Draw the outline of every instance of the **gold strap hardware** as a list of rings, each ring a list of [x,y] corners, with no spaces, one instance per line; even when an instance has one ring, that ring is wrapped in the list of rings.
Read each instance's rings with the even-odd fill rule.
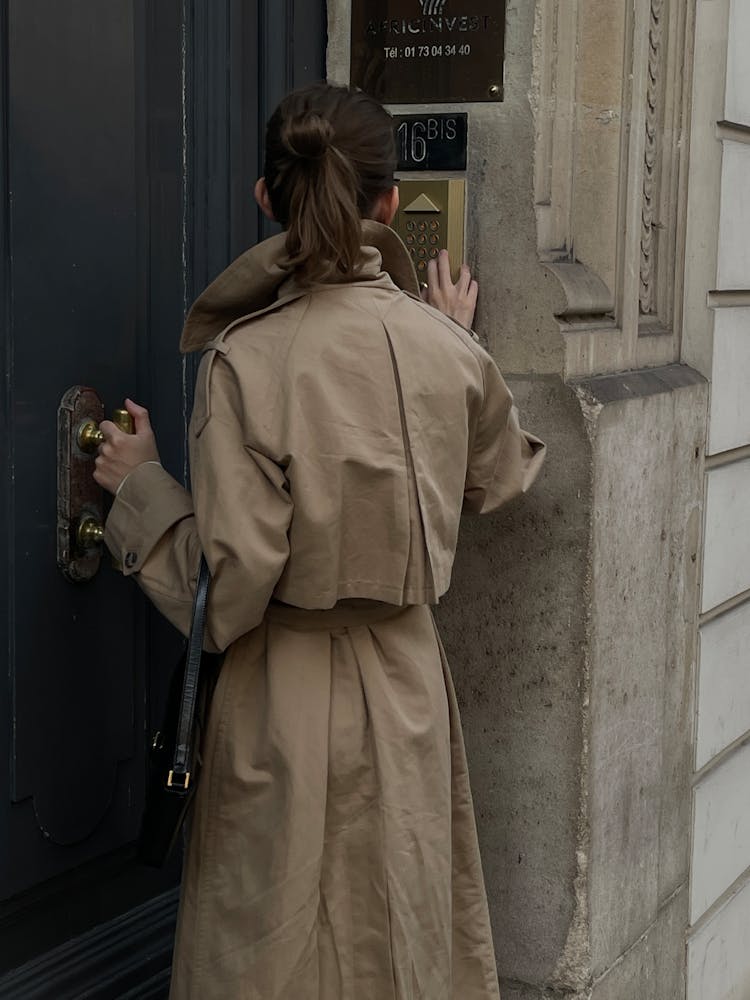
[[[174,782],[174,773],[171,769],[168,776],[167,787],[172,788],[180,782]],[[188,788],[190,779],[190,772],[187,772],[184,777],[184,783],[180,785],[185,791]]]

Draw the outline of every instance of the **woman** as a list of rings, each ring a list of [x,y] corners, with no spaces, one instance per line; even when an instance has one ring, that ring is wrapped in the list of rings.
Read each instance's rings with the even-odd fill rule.
[[[363,94],[321,84],[286,97],[268,124],[265,177],[255,187],[258,203],[287,230],[241,256],[199,298],[187,318],[181,350],[203,350],[190,429],[192,496],[161,468],[146,410],[129,401],[137,432],[131,437],[105,422],[96,480],[117,495],[107,523],[106,543],[162,612],[185,633],[201,548],[212,572],[208,622],[209,645],[226,654],[211,708],[185,869],[172,982],[172,1000],[489,1000],[499,993],[460,725],[452,683],[429,608],[448,588],[461,510],[486,512],[527,489],[543,461],[543,444],[519,429],[510,394],[493,362],[468,331],[477,293],[466,268],[454,287],[445,256],[430,268],[427,298],[444,312],[421,300],[409,254],[389,226],[398,204],[392,122],[382,107]]]

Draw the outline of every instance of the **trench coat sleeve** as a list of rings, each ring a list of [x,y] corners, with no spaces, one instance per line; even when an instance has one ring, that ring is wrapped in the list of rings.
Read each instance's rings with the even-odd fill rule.
[[[113,505],[106,527],[105,541],[128,575],[132,574],[153,603],[184,635],[188,633],[201,548],[205,553],[212,577],[208,608],[206,649],[222,652],[232,641],[259,625],[289,555],[287,535],[293,508],[281,467],[247,444],[243,430],[242,404],[231,367],[213,351],[203,357],[198,375],[190,440],[192,496],[157,464],[139,466],[127,479]]]
[[[520,428],[518,414],[509,390],[493,360],[485,354],[483,360],[484,391],[482,404],[470,449],[464,495],[463,512],[477,514],[489,512],[528,490],[536,478],[544,461],[546,448],[541,440]]]

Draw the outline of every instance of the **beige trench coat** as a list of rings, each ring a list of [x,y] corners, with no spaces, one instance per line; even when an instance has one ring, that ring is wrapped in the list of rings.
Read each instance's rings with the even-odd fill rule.
[[[494,363],[467,331],[421,301],[408,253],[391,229],[365,223],[362,273],[355,283],[299,288],[284,266],[284,236],[273,238],[239,258],[196,302],[185,326],[182,349],[203,351],[190,430],[192,496],[155,463],[141,466],[126,479],[107,520],[106,543],[164,614],[185,633],[201,547],[212,571],[207,647],[227,652],[208,719],[202,772],[185,867],[171,990],[171,1000],[488,1000],[499,993],[460,724],[452,684],[429,608],[448,588],[461,511],[489,511],[529,488],[543,461],[544,445],[519,427],[512,399]]]

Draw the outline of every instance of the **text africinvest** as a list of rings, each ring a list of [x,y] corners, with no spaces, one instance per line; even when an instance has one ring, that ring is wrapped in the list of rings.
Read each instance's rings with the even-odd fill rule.
[[[370,20],[367,25],[367,35],[415,35],[441,33],[466,32],[487,30],[494,20],[491,15],[459,15],[455,16],[419,17],[408,19],[392,19]]]

